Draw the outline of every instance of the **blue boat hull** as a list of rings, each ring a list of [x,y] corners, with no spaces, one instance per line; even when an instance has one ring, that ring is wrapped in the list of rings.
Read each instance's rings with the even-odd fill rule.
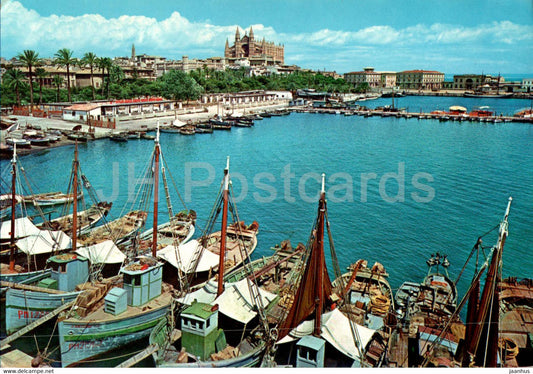
[[[68,319],[59,322],[59,333],[62,367],[68,367],[128,344],[149,336],[152,329],[165,317],[169,310],[170,304],[158,309],[151,310],[142,314],[133,316],[127,315],[122,317],[119,315],[111,319],[103,321],[83,321],[76,319]]]
[[[6,332],[8,335],[13,333],[56,309],[64,304],[74,300],[80,292],[78,291],[59,294],[51,294],[43,292],[26,291],[17,289],[8,289],[6,293],[6,311],[5,315],[6,323]]]

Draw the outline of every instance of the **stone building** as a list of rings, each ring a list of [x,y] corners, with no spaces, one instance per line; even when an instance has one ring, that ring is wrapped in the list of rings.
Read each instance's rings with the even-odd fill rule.
[[[396,83],[396,72],[376,72],[373,67],[367,67],[362,71],[352,72],[344,74],[344,78],[348,83],[352,83],[356,87],[361,84],[366,83],[368,84],[369,88],[384,88],[395,87]]]
[[[410,70],[396,73],[397,79],[397,84],[400,88],[405,89],[432,90],[440,90],[444,81],[444,73],[436,71],[418,70]]]
[[[250,27],[249,34],[245,34],[241,39],[239,29],[237,26],[234,43],[230,48],[228,40],[226,40],[224,57],[232,62],[239,59],[246,58],[250,60],[250,64],[253,65],[255,60],[261,64],[275,64],[284,65],[284,45],[276,45],[272,42],[267,42],[263,37],[262,41],[256,41],[252,27]]]

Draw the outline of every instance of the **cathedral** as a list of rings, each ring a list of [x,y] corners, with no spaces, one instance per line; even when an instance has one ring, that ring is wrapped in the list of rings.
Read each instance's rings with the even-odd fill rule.
[[[249,34],[245,34],[241,39],[239,29],[237,26],[235,36],[235,41],[233,46],[229,46],[228,40],[226,40],[225,51],[225,58],[230,59],[234,59],[245,58],[249,59],[252,64],[254,61],[266,63],[270,65],[276,64],[283,65],[284,63],[284,45],[276,45],[272,42],[267,42],[263,37],[262,41],[256,41],[254,35],[252,27],[250,27]]]

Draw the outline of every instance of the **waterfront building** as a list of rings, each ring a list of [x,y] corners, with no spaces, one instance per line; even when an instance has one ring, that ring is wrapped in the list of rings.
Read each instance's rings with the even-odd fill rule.
[[[402,89],[432,90],[440,90],[444,81],[444,73],[436,71],[420,70],[408,70],[408,71],[397,72],[397,85]]]
[[[463,74],[461,75],[454,75],[453,80],[453,89],[462,90],[478,90],[482,86],[489,83],[491,79],[491,76],[476,74]]]
[[[367,67],[360,71],[352,72],[344,74],[344,78],[348,83],[352,83],[356,87],[365,83],[371,88],[379,88],[381,85],[381,73],[374,71],[374,67]]]
[[[232,109],[233,106],[237,106],[241,104],[254,105],[270,105],[275,103],[288,102],[293,99],[291,91],[274,91],[254,90],[252,91],[244,91],[233,93],[221,93],[203,94],[200,100],[202,104],[220,104],[225,109]]]
[[[360,71],[352,72],[344,74],[344,78],[348,83],[352,83],[356,87],[362,84],[367,83],[369,87],[374,89],[379,88],[391,88],[396,86],[396,72],[380,72],[374,71],[374,67],[367,67]]]
[[[533,91],[533,78],[525,78],[527,79],[522,79],[521,83],[521,87],[523,91],[529,93]]]
[[[273,65],[277,64],[282,65],[284,64],[284,45],[277,45],[273,42],[267,41],[263,38],[262,41],[256,41],[252,27],[250,28],[249,34],[245,34],[241,39],[239,29],[237,26],[234,41],[234,43],[231,47],[227,39],[226,42],[224,56],[231,64],[236,60],[244,58],[249,60],[251,66],[256,65]]]

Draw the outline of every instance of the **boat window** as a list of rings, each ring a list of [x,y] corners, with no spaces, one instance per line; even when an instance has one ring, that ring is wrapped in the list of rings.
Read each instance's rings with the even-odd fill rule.
[[[206,322],[206,328],[209,328],[210,326],[210,319],[207,319]]]
[[[124,274],[123,279],[124,284],[129,284],[134,286],[138,286],[141,285],[141,276],[139,275]]]

